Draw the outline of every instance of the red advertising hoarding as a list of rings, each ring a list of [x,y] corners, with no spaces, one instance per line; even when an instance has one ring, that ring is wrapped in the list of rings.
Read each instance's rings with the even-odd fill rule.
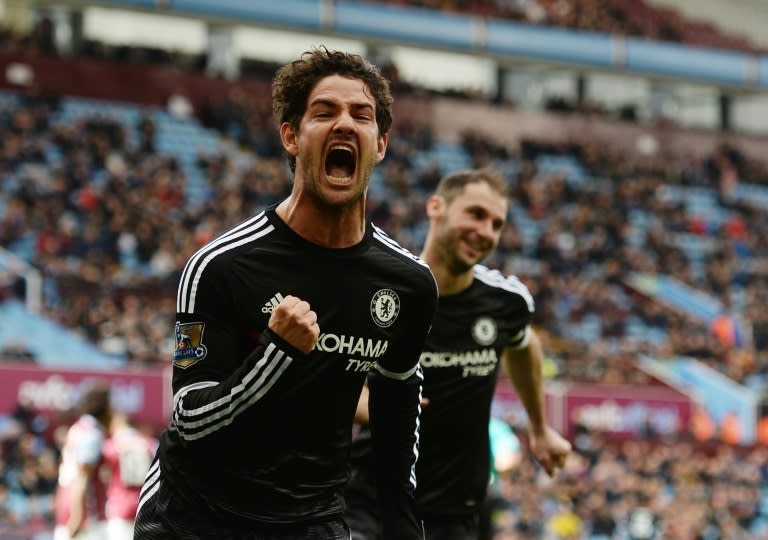
[[[172,404],[170,369],[147,369],[125,368],[109,370],[79,369],[54,369],[27,365],[29,364],[0,364],[0,413],[12,412],[19,402],[43,413],[66,412],[76,405],[84,390],[96,380],[106,381],[111,385],[113,405],[116,409],[128,413],[139,422],[162,426],[167,425]],[[548,420],[559,431],[570,436],[576,423],[619,437],[633,436],[650,426],[657,434],[672,434],[688,430],[693,411],[693,404],[687,396],[667,386],[633,386],[548,382],[544,389]],[[493,403],[493,414],[502,417],[512,417],[523,426],[527,420],[525,412],[509,382],[502,377],[498,383]]]
[[[573,427],[579,423],[592,430],[598,430],[616,438],[630,437],[644,431],[650,430],[659,435],[676,434],[689,431],[694,405],[690,398],[670,387],[657,385],[652,386],[612,385],[549,382],[545,387],[545,397],[548,421],[557,429],[568,436],[573,436]],[[524,410],[509,382],[502,378],[498,383],[493,405],[495,414],[504,417],[511,416],[523,426],[528,421]]]
[[[68,411],[77,404],[83,392],[95,381],[105,381],[111,386],[112,404],[115,409],[129,414],[138,422],[159,425],[167,424],[172,403],[170,376],[170,370],[125,368],[108,370],[80,369],[54,369],[24,364],[2,363],[0,367],[0,413],[10,413],[19,403],[46,414],[51,414]]]

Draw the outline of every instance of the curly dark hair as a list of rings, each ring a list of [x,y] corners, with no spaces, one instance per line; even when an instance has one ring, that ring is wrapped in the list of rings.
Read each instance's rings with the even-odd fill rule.
[[[388,133],[392,123],[392,106],[393,100],[390,90],[389,82],[382,76],[378,68],[368,62],[362,56],[339,51],[332,51],[320,46],[305,52],[297,59],[279,69],[273,80],[272,89],[273,112],[278,128],[286,121],[298,131],[301,119],[307,108],[309,94],[320,80],[332,74],[362,80],[370,90],[374,99],[376,119],[380,136]],[[295,167],[295,157],[288,156],[292,171]]]

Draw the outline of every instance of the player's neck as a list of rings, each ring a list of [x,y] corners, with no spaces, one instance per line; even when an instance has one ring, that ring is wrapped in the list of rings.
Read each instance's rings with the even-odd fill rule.
[[[343,248],[352,246],[358,243],[363,239],[365,232],[365,198],[361,196],[361,200],[350,207],[341,209],[330,207],[322,207],[313,203],[306,197],[297,197],[291,195],[277,206],[276,213],[292,230],[308,241],[321,246],[331,248]]]
[[[452,272],[445,264],[441,263],[438,257],[431,254],[428,249],[420,253],[420,258],[428,264],[436,280],[438,291],[440,296],[451,296],[460,293],[471,286],[473,279],[473,272],[471,269],[467,271],[459,273]]]

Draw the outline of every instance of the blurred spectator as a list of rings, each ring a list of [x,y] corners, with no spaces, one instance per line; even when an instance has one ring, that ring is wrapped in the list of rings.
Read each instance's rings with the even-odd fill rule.
[[[179,119],[188,119],[192,117],[194,113],[194,108],[192,103],[185,94],[182,89],[177,89],[168,97],[167,106],[168,112],[173,116]]]

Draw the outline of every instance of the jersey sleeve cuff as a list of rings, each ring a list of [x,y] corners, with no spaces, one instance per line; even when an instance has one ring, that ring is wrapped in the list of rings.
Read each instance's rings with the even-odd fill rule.
[[[381,366],[378,362],[374,364],[374,369],[382,375],[390,379],[399,380],[405,380],[409,378],[417,371],[418,367],[418,363],[416,364],[410,369],[404,372],[397,372],[388,370]]]
[[[507,347],[515,350],[525,348],[528,344],[530,340],[530,326],[525,326],[519,333],[511,338],[507,343]]]
[[[277,348],[281,350],[289,356],[295,359],[308,358],[308,354],[304,353],[287,342],[277,334],[273,332],[268,327],[261,333],[260,342],[264,345],[274,344]]]

